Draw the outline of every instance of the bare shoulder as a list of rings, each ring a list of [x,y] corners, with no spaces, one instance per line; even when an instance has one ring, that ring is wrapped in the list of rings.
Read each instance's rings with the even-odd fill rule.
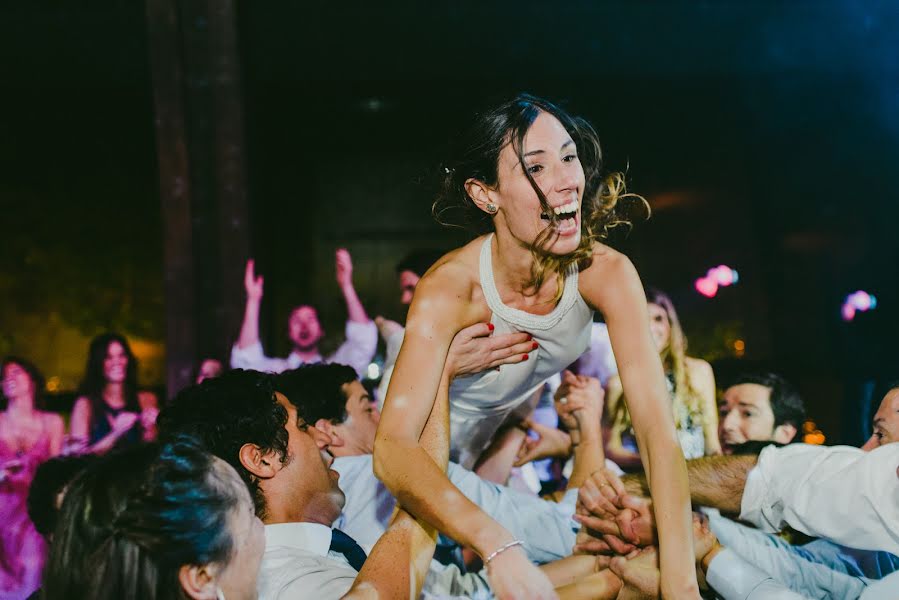
[[[592,261],[587,267],[581,270],[581,273],[589,278],[600,276],[610,276],[623,275],[633,270],[633,265],[628,257],[622,253],[606,245],[596,241],[593,248]]]
[[[472,304],[480,293],[478,277],[478,249],[480,245],[478,239],[446,254],[434,264],[422,278],[416,288],[408,319],[407,326],[423,316],[430,317],[437,317],[467,321],[472,310]]]
[[[706,377],[713,376],[713,370],[710,364],[706,361],[702,359],[687,356],[685,359],[685,364],[691,375],[692,376],[697,376]]]
[[[62,416],[55,412],[45,411],[43,413],[43,417],[48,428],[52,430],[64,430],[65,425]]]
[[[91,406],[89,398],[85,396],[78,396],[73,405],[72,412],[81,411],[90,411]]]
[[[691,356],[686,356],[684,361],[686,364],[688,369],[697,373],[712,373],[712,366],[708,363],[700,358],[695,358]]]
[[[596,309],[602,312],[610,303],[623,302],[639,297],[644,297],[641,283],[635,267],[627,256],[597,241],[595,244],[591,263],[579,272],[579,290],[586,301]]]

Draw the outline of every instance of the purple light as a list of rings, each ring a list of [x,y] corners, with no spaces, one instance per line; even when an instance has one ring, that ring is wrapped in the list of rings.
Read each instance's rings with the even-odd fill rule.
[[[876,297],[862,290],[859,290],[846,297],[841,307],[841,315],[844,321],[852,321],[858,312],[865,312],[875,309],[877,305]]]

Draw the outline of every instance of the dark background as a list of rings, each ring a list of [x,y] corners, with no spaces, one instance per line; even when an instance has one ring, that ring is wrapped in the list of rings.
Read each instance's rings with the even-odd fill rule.
[[[895,169],[899,153],[899,9],[894,2],[531,2],[335,3],[241,2],[236,11],[244,127],[250,250],[267,279],[261,334],[269,352],[285,353],[285,315],[297,302],[317,303],[334,344],[345,316],[333,278],[333,250],[344,245],[354,254],[356,286],[369,313],[402,318],[393,266],[412,247],[450,248],[468,236],[436,225],[430,215],[434,178],[448,142],[476,109],[524,90],[543,95],[588,118],[598,130],[609,168],[627,169],[629,185],[653,205],[653,218],[611,241],[633,258],[644,280],[672,294],[695,354],[714,360],[720,384],[742,368],[769,367],[796,381],[828,441],[857,442],[864,430],[865,383],[899,375],[899,284],[897,278],[899,205]],[[105,0],[93,2],[23,2],[0,4],[0,200],[4,219],[0,263],[0,351],[29,355],[63,391],[76,385],[90,335],[111,327],[135,338],[147,385],[164,382],[165,270],[153,93],[144,3]],[[741,281],[709,301],[692,290],[692,281],[722,261],[740,271]],[[874,293],[880,305],[847,325],[838,316],[842,298],[858,288]],[[738,358],[732,344],[744,339],[745,355]],[[219,301],[240,306],[240,294]]]

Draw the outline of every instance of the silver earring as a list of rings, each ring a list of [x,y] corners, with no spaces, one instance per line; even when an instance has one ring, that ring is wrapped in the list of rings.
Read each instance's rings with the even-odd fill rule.
[[[488,213],[492,215],[497,213],[498,209],[498,208],[495,204],[491,203],[487,203],[485,208]]]

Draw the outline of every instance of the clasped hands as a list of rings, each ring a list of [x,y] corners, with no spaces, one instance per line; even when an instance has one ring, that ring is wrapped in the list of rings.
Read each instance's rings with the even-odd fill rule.
[[[590,476],[580,488],[574,519],[581,524],[573,550],[575,554],[595,554],[611,556],[609,567],[622,581],[624,585],[618,598],[659,598],[660,579],[658,565],[657,535],[651,499],[629,494],[616,474],[609,469],[603,468]],[[708,520],[703,514],[693,512],[693,549],[697,563],[719,548],[718,541],[710,530]]]

